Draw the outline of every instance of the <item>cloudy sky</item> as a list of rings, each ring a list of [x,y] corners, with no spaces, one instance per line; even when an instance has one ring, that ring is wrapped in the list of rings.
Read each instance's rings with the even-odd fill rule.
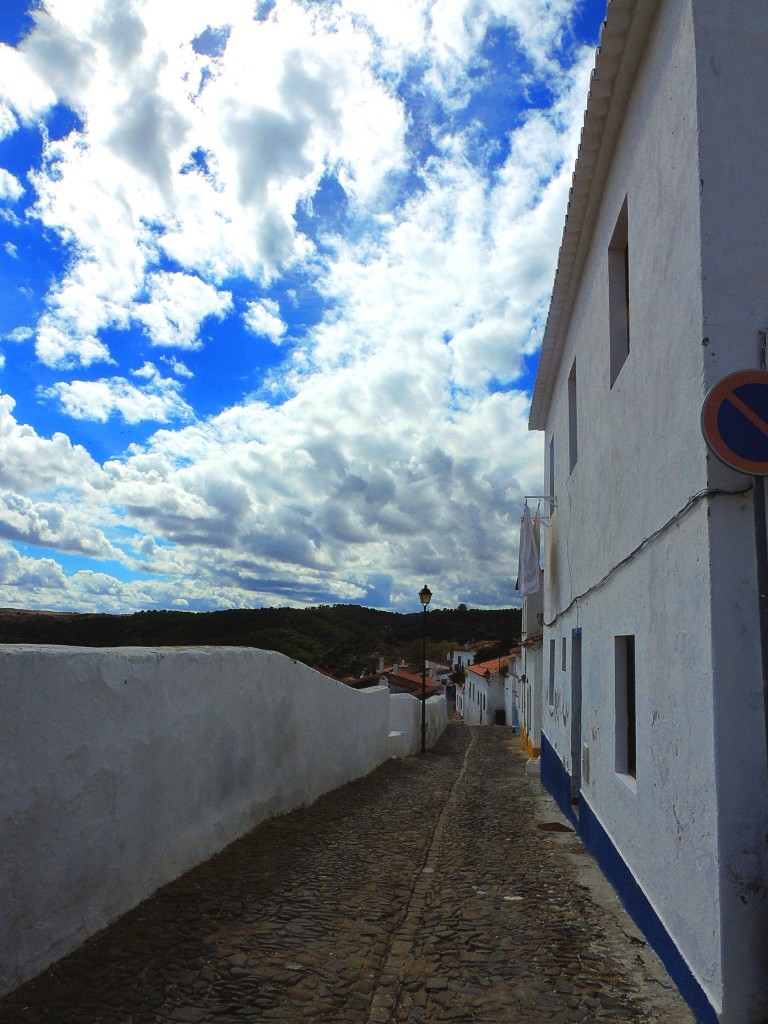
[[[110,612],[355,602],[400,611],[419,610],[417,591],[427,581],[436,607],[514,605],[518,526],[525,494],[542,493],[542,439],[526,430],[530,395],[604,0],[2,0],[0,24],[0,606]]]

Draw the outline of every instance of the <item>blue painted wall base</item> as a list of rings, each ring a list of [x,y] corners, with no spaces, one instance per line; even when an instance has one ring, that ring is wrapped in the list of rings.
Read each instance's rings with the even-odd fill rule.
[[[578,830],[578,820],[571,801],[571,778],[565,767],[544,733],[541,734],[541,766],[540,771],[542,784],[554,799],[561,811]]]
[[[663,963],[669,975],[695,1015],[699,1024],[718,1024],[717,1015],[664,925],[582,793],[580,793],[578,815],[571,804],[571,777],[546,736],[541,734],[541,781],[564,815],[572,822],[585,845],[617,893],[623,905]]]

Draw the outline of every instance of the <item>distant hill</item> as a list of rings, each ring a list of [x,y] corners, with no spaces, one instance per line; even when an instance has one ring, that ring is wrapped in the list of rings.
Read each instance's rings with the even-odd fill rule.
[[[84,614],[0,609],[0,643],[43,643],[76,646],[177,646],[200,645],[247,646],[280,652],[309,665],[322,668],[338,676],[355,675],[375,670],[379,659],[421,661],[423,613],[400,614],[351,605],[340,604],[302,609],[278,608],[232,610],[203,613],[171,611],[149,611],[126,615]],[[498,645],[483,653],[486,659],[507,651],[520,637],[520,609],[479,610],[462,607],[454,610],[436,610],[427,612],[427,657],[441,661],[450,649],[480,640],[495,640]]]

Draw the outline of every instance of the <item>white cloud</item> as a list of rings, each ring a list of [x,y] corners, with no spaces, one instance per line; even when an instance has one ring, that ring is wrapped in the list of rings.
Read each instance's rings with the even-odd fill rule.
[[[48,365],[85,365],[106,357],[94,340],[103,328],[141,319],[156,344],[192,347],[202,318],[227,311],[226,292],[214,301],[209,291],[224,276],[237,273],[268,278],[287,265],[310,256],[314,247],[296,231],[296,205],[310,198],[328,169],[340,169],[352,198],[372,197],[392,170],[405,165],[404,122],[402,107],[371,71],[372,42],[343,11],[328,5],[311,10],[288,0],[265,22],[253,22],[248,2],[217,4],[217,17],[232,19],[226,48],[219,58],[196,53],[190,43],[210,23],[210,7],[185,3],[185,15],[169,17],[158,3],[112,10],[95,3],[50,2],[36,17],[36,28],[17,50],[5,48],[15,76],[38,86],[34,103],[29,90],[8,86],[0,95],[25,120],[42,112],[58,98],[76,110],[84,127],[61,139],[46,141],[44,165],[30,179],[39,196],[34,213],[73,247],[73,259],[65,277],[51,289],[37,354]],[[182,265],[183,272],[167,276],[152,267],[165,254]]]
[[[28,179],[37,196],[31,214],[66,246],[67,264],[53,281],[35,329],[37,359],[50,368],[115,364],[115,376],[57,382],[38,391],[69,416],[87,422],[148,420],[166,426],[103,467],[60,433],[48,439],[13,419],[13,401],[1,394],[0,536],[124,562],[148,578],[125,581],[90,568],[68,576],[54,560],[29,561],[0,544],[0,602],[116,611],[181,604],[191,608],[370,599],[410,611],[426,578],[440,603],[513,603],[518,521],[524,494],[541,491],[541,439],[527,432],[528,396],[521,392],[491,393],[499,382],[514,386],[537,337],[552,279],[591,54],[578,53],[569,69],[551,57],[572,10],[571,0],[404,0],[311,4],[280,0],[265,21],[253,21],[250,1],[111,4],[98,0],[48,0],[32,34],[17,51],[0,52],[0,132],[34,120],[57,99],[71,105],[82,125],[60,140],[45,139],[43,165]],[[200,388],[208,318],[229,318],[241,279],[249,279],[243,324],[278,345],[292,327],[284,362],[258,393],[278,403],[241,398],[252,378],[207,419],[197,418],[181,389],[193,372],[171,353],[147,360],[149,346],[189,352]],[[477,149],[477,130],[457,117],[487,67],[478,46],[491,26],[517,35],[528,73],[555,96],[549,109],[522,114],[514,131],[497,145],[508,156],[498,165]],[[447,113],[428,125],[427,159],[406,148],[415,126],[402,99],[406,68],[421,101]],[[320,321],[304,329],[298,279],[320,296]],[[323,181],[343,187],[340,217],[323,222]],[[310,238],[299,229],[311,219],[318,229]],[[121,332],[131,335],[132,347],[120,351]],[[207,46],[192,44],[210,27]]]
[[[7,334],[3,335],[3,341],[20,342],[26,341],[32,338],[34,334],[31,328],[25,327],[17,327]]]
[[[416,197],[391,223],[377,251],[339,241],[325,280],[328,296],[344,315],[320,325],[315,333],[311,367],[297,363],[297,395],[278,409],[257,403],[234,407],[208,423],[156,434],[149,447],[110,467],[114,496],[143,530],[176,545],[165,558],[181,571],[191,558],[201,579],[220,585],[259,586],[262,599],[271,600],[268,577],[300,579],[305,592],[333,594],[340,601],[352,586],[365,592],[371,568],[391,579],[392,601],[407,606],[411,589],[421,575],[439,575],[448,603],[460,600],[470,586],[465,569],[454,569],[457,542],[475,575],[485,580],[473,593],[498,604],[512,602],[518,523],[523,495],[541,490],[541,439],[527,432],[527,395],[486,393],[488,378],[513,380],[530,343],[531,322],[551,283],[561,221],[570,135],[555,122],[536,131],[550,139],[525,203],[516,190],[519,176],[526,171],[531,124],[523,124],[492,190],[456,147],[434,170],[432,190]],[[509,565],[508,578],[499,580],[498,565]]]
[[[132,375],[135,377],[147,379],[153,379],[158,375],[158,371],[155,365],[149,361],[145,361],[142,366],[132,371]]]
[[[88,366],[95,362],[112,362],[108,348],[100,339],[89,333],[81,333],[74,318],[58,318],[45,314],[38,323],[35,349],[39,361],[48,367],[67,367],[77,365]]]
[[[279,314],[279,305],[272,300],[265,299],[248,303],[244,317],[245,324],[254,334],[266,336],[275,344],[279,344],[286,330],[286,326]]]
[[[0,99],[0,140],[14,133],[18,126],[18,122],[10,108],[7,104]],[[0,60],[2,60],[3,52],[0,50]]]
[[[0,393],[0,447],[2,454],[0,461],[0,486],[11,489],[21,494],[31,495],[54,492],[60,488],[75,489],[85,492],[100,488],[103,477],[102,470],[82,446],[73,444],[63,433],[56,433],[50,438],[41,437],[31,426],[18,423],[13,414],[15,403],[12,397]]]
[[[57,607],[50,591],[63,591],[66,587],[66,581],[60,565],[55,560],[48,558],[40,559],[22,556],[10,545],[0,543],[0,595],[10,595],[4,599],[11,606],[22,604],[26,607]],[[42,605],[37,604],[42,597]]]
[[[129,424],[147,420],[164,423],[174,420],[186,421],[195,417],[193,411],[179,394],[180,384],[173,379],[161,377],[157,371],[150,371],[148,384],[141,386],[134,385],[121,376],[91,381],[77,380],[69,382],[59,382],[49,387],[39,389],[39,394],[43,397],[56,400],[66,414],[80,420],[90,420],[103,423],[116,414]],[[147,372],[143,369],[136,372],[137,377],[147,376]]]
[[[157,272],[148,277],[149,302],[134,305],[133,318],[145,324],[153,345],[195,348],[200,344],[199,331],[204,320],[211,315],[220,319],[228,312],[232,305],[231,292],[220,291],[196,277],[180,273]]]
[[[5,135],[15,119],[8,111],[10,107],[24,122],[31,122],[56,102],[56,92],[41,78],[25,53],[7,45],[0,43],[0,98],[3,102],[5,111],[0,119]]]
[[[24,189],[22,185],[12,173],[1,167],[0,168],[0,201],[8,200],[14,202],[22,196]]]
[[[0,491],[0,537],[6,539],[98,558],[109,558],[122,560],[123,556],[108,540],[102,530],[92,525],[83,509],[60,503],[38,502],[9,491]]]
[[[174,357],[161,356],[160,361],[169,367],[171,371],[180,377],[190,379],[194,377],[194,373],[180,360]]]

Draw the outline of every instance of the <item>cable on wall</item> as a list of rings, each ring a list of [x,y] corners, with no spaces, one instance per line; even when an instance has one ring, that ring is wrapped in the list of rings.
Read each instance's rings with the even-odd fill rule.
[[[631,562],[645,547],[672,527],[703,499],[718,496],[744,496],[754,487],[751,483],[746,488],[739,490],[731,490],[719,488],[706,488],[691,496],[683,507],[674,514],[668,521],[647,537],[643,539],[637,547],[617,563],[598,581],[586,590],[572,599],[570,603],[553,617],[551,621],[544,621],[545,627],[551,627],[563,616],[567,614],[578,602],[600,588],[620,569]]]

